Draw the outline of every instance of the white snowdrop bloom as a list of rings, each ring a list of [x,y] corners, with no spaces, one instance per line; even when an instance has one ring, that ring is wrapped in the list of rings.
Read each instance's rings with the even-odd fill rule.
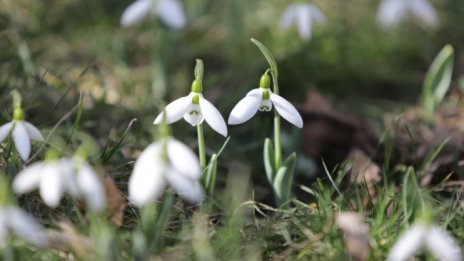
[[[270,111],[273,105],[279,114],[286,120],[299,128],[303,128],[303,121],[299,113],[293,105],[282,97],[272,92],[269,87],[270,85],[270,77],[266,74],[260,78],[260,87],[252,90],[241,100],[240,100],[232,110],[228,120],[228,124],[233,125],[245,122],[255,115],[257,111]]]
[[[56,208],[65,192],[78,199],[83,199],[86,203],[93,211],[98,212],[104,209],[105,205],[105,196],[103,186],[95,171],[86,163],[79,160],[62,158],[58,160],[50,160],[32,164],[21,171],[16,177],[13,182],[13,190],[18,194],[22,194],[27,193],[39,187],[41,197],[48,206]]]
[[[178,29],[183,28],[186,24],[186,19],[183,8],[182,3],[178,0],[137,0],[134,2],[125,9],[121,18],[121,26],[128,27],[136,24],[148,17],[152,15],[158,15],[163,22],[168,26],[172,28]]]
[[[11,133],[13,141],[18,152],[20,157],[23,161],[27,161],[29,157],[31,149],[31,140],[40,142],[44,140],[43,136],[40,132],[35,126],[28,122],[22,119],[20,120],[14,120],[5,124],[0,127],[0,143],[4,141],[7,136]]]
[[[294,23],[296,27],[301,38],[306,41],[310,40],[312,33],[312,28],[315,22],[320,24],[324,23],[326,19],[324,15],[320,9],[314,5],[310,4],[302,3],[296,4],[290,4],[286,9],[280,19],[280,26],[283,30],[288,30]]]
[[[432,5],[426,0],[383,0],[380,5],[378,11],[377,18],[378,22],[381,26],[386,28],[394,26],[403,21],[408,14],[410,14],[421,22],[425,25],[431,27],[435,27],[438,23],[438,16],[436,11]]]
[[[196,155],[184,144],[173,138],[168,138],[165,142],[165,151],[166,155],[163,156],[163,142],[155,142],[148,146],[140,155],[135,163],[133,171],[129,181],[129,198],[132,203],[137,206],[142,206],[152,201],[159,199],[168,184],[182,197],[186,200],[193,203],[202,202],[204,195],[203,189],[198,179],[201,177],[201,169],[199,161]]]
[[[415,224],[410,227],[407,231],[402,234],[392,247],[388,256],[387,261],[400,261],[407,260],[411,257],[422,247],[424,247],[432,253],[438,260],[447,261],[461,261],[462,259],[461,249],[450,235],[439,227],[435,225]]]
[[[45,246],[47,243],[46,237],[43,229],[41,225],[37,223],[33,217],[21,209],[15,206],[8,206],[2,205],[0,208],[0,246],[4,245],[6,237],[8,233],[13,233],[19,236],[24,240],[29,242],[37,246]]]
[[[192,85],[192,90],[189,95],[180,98],[167,105],[163,112],[162,112],[155,118],[154,124],[161,124],[163,119],[163,114],[166,114],[165,117],[166,124],[170,124],[179,120],[183,117],[188,122],[193,126],[199,125],[205,120],[211,127],[211,128],[223,136],[227,136],[227,126],[222,116],[215,106],[206,99],[204,97],[201,92],[201,86],[196,86],[197,83],[202,85],[195,80]]]

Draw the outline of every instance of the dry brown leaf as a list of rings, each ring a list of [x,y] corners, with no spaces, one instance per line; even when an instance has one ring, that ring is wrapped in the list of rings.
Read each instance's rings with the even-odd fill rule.
[[[124,214],[124,210],[126,206],[126,203],[122,195],[121,191],[117,188],[113,179],[109,176],[105,176],[103,180],[104,188],[105,188],[106,200],[107,207],[110,217],[111,222],[118,226],[122,225]]]
[[[353,149],[349,154],[348,159],[352,165],[350,176],[350,183],[366,184],[370,186],[377,183],[381,181],[380,168],[377,164],[370,159],[362,150],[357,149]]]
[[[364,222],[362,217],[359,213],[353,212],[341,212],[336,219],[336,224],[342,231],[344,236],[343,239],[349,255],[351,256],[352,260],[364,261],[368,259],[370,250],[369,239],[369,229],[368,225]]]
[[[87,255],[94,252],[94,245],[90,238],[80,234],[74,227],[73,225],[67,222],[59,222],[58,224],[62,231],[50,230],[46,232],[46,237],[48,242],[48,246],[58,250],[66,252],[71,251],[75,252],[79,255]]]

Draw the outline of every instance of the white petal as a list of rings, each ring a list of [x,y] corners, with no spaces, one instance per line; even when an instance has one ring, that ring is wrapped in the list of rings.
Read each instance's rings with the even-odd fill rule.
[[[285,10],[280,19],[280,27],[285,30],[289,29],[292,24],[292,23],[295,18],[295,6],[294,4],[290,4]]]
[[[197,203],[202,201],[204,197],[203,189],[201,185],[197,180],[193,180],[189,178],[184,176],[171,168],[170,168],[168,172],[165,176],[170,186],[183,198],[187,201],[193,203]]]
[[[83,196],[86,202],[87,206],[89,206],[93,211],[98,212],[102,211],[105,207],[105,196],[101,181],[98,176],[92,168],[88,164],[84,164],[79,170],[77,178],[77,182],[81,196]]]
[[[161,160],[161,143],[151,143],[141,154],[135,163],[133,171],[129,180],[128,188],[130,201],[135,205],[140,207],[159,198],[162,194],[166,185],[166,182],[164,178],[164,173],[166,169],[165,164]]]
[[[45,203],[52,208],[57,207],[60,202],[62,196],[65,189],[62,175],[62,170],[59,162],[54,162],[52,163],[48,163],[43,169],[42,177],[40,181],[40,194]]]
[[[320,24],[321,24],[325,23],[326,19],[325,15],[323,13],[317,6],[311,5],[310,4],[310,9],[311,17],[312,19]]]
[[[225,137],[227,136],[227,127],[225,122],[221,114],[220,113],[213,104],[212,104],[201,95],[200,94],[199,104],[200,102],[201,111],[207,123],[217,132]]]
[[[436,226],[433,225],[429,227],[425,241],[425,243],[428,249],[434,254],[437,259],[444,261],[459,261],[463,260],[461,250],[459,246],[453,238],[447,232]]]
[[[38,246],[43,246],[47,245],[47,241],[42,226],[37,223],[33,217],[24,211],[16,207],[7,207],[7,218],[8,226],[19,236],[23,239],[32,243]]]
[[[312,31],[312,27],[311,10],[309,6],[305,5],[298,5],[298,6],[296,10],[296,15],[297,29],[300,36],[303,40],[309,40],[311,37]]]
[[[273,104],[280,115],[285,119],[296,126],[300,128],[304,127],[303,126],[303,121],[300,115],[294,106],[286,100],[280,96],[273,93],[270,93],[270,100],[271,98]]]
[[[414,255],[415,252],[420,249],[424,242],[424,238],[427,232],[427,227],[423,225],[412,225],[407,231],[400,236],[393,246],[387,258],[387,261],[403,261]]]
[[[259,108],[261,103],[261,94],[256,92],[255,92],[248,95],[237,103],[232,110],[228,120],[228,124],[232,125],[236,124],[240,124],[248,120],[255,115]]]
[[[29,158],[31,146],[29,134],[28,134],[25,125],[24,127],[24,122],[18,120],[15,124],[12,134],[13,139],[15,144],[15,146],[22,160],[25,161]]]
[[[28,122],[27,123],[25,120],[24,125],[29,135],[30,139],[34,140],[35,141],[44,141],[44,138],[38,129],[33,125]]]
[[[5,243],[5,237],[7,236],[8,230],[6,226],[7,222],[6,212],[5,211],[7,208],[3,206],[0,206],[0,247],[2,247]]]
[[[159,0],[157,6],[156,11],[161,20],[167,25],[172,28],[178,29],[183,28],[186,24],[186,19],[181,2],[177,0]]]
[[[153,4],[152,0],[137,0],[126,8],[124,11],[120,22],[122,27],[128,27],[133,25],[139,22],[151,14],[153,9]]]
[[[77,182],[77,178],[75,174],[75,169],[73,163],[70,159],[66,158],[65,158],[58,160],[57,164],[60,170],[60,176],[61,174],[63,184],[62,185],[65,191],[66,191],[72,196],[76,198],[79,198],[79,190]]]
[[[9,134],[13,126],[13,122],[8,122],[0,127],[0,143],[4,141],[4,140]]]
[[[434,8],[427,0],[410,0],[409,3],[410,3],[411,11],[414,15],[418,18],[426,25],[432,27],[437,25],[438,23],[438,16],[435,9]]]
[[[169,138],[167,142],[167,150],[168,158],[170,163],[176,171],[187,177],[191,179],[199,179],[201,176],[201,168],[198,157],[196,155],[190,148],[181,142],[173,138]]]
[[[169,124],[177,121],[182,118],[185,113],[189,110],[192,104],[192,99],[190,95],[178,99],[174,101],[167,105],[164,111],[166,114],[166,123]],[[163,112],[161,112],[156,118],[154,122],[154,124],[159,124],[162,122],[163,118]]]
[[[28,193],[38,187],[40,182],[41,177],[44,166],[44,163],[35,163],[27,167],[17,174],[13,182],[12,186],[15,193],[20,194]]]
[[[407,1],[403,0],[385,0],[380,4],[377,16],[377,20],[380,25],[384,27],[389,27],[393,26],[397,24],[403,20],[407,10]]]
[[[271,111],[272,109],[272,103],[270,99],[265,99],[267,100],[261,100],[260,106],[259,109],[261,111]]]
[[[191,104],[188,111],[184,114],[183,118],[189,123],[193,126],[196,126],[202,123],[204,119],[204,117],[202,113],[201,114],[201,109],[199,105],[197,104]]]

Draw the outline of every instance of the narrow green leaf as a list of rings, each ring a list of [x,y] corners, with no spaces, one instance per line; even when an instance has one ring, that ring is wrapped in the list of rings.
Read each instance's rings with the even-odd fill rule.
[[[204,186],[209,195],[211,195],[213,193],[214,189],[217,172],[217,164],[218,156],[217,154],[213,154],[211,158],[207,168],[206,169],[206,173],[205,177]]]
[[[283,203],[283,195],[284,193],[282,185],[284,181],[285,177],[285,176],[287,173],[287,167],[283,166],[277,171],[277,172],[275,177],[273,183],[271,183],[273,187],[275,194],[277,198],[277,201],[279,205],[282,203]]]
[[[284,161],[283,166],[287,168],[286,174],[281,184],[283,192],[283,197],[286,201],[290,199],[292,192],[293,181],[296,162],[297,156],[296,158],[296,153],[294,152]]]
[[[277,82],[278,76],[278,70],[277,65],[274,58],[270,52],[262,43],[255,39],[251,38],[251,40],[260,50],[265,57],[270,66],[271,70],[271,74],[273,78],[273,81],[274,85],[277,85],[278,81]]]
[[[267,178],[270,184],[273,184],[273,182],[276,170],[275,169],[273,157],[274,157],[274,150],[272,142],[269,138],[266,138],[264,142],[264,149],[263,153],[264,159],[264,165]]]
[[[430,67],[428,72],[424,81],[422,93],[422,104],[425,110],[429,113],[434,113],[436,107],[443,99],[450,86],[453,67],[454,53],[454,48],[450,45],[446,45],[439,53]]]

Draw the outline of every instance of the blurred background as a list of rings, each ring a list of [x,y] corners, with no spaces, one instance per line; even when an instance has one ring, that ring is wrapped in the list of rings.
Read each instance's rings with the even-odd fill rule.
[[[120,26],[121,15],[133,0],[0,0],[0,119],[2,123],[11,119],[11,89],[18,89],[24,96],[27,120],[48,130],[77,104],[82,92],[84,109],[79,132],[94,138],[95,143],[103,147],[118,139],[133,118],[139,120],[132,127],[122,149],[111,158],[109,170],[122,187],[130,171],[129,164],[136,154],[156,137],[156,129],[152,124],[154,118],[167,103],[189,93],[196,58],[203,59],[205,66],[203,93],[221,112],[226,120],[233,106],[251,89],[258,87],[259,78],[268,67],[266,60],[249,39],[254,37],[266,45],[278,62],[280,93],[299,108],[305,120],[305,127],[300,131],[284,121],[283,132],[286,152],[297,151],[300,155],[298,173],[309,180],[317,174],[322,157],[333,166],[345,158],[348,151],[356,144],[363,148],[375,145],[382,132],[385,113],[398,113],[418,103],[424,77],[435,56],[446,43],[455,47],[455,66],[451,88],[455,93],[464,88],[463,84],[464,0],[430,0],[438,15],[438,25],[430,27],[409,16],[396,26],[386,28],[379,26],[376,18],[381,0],[324,0],[302,1],[268,0],[180,0],[187,22],[184,28],[172,29],[156,15],[149,17],[139,24],[126,28]],[[263,138],[272,136],[272,113],[260,113],[246,124],[228,127],[232,138],[220,161],[224,174],[232,164],[242,164],[252,173],[259,192],[261,183],[264,198],[268,193],[261,156]],[[309,3],[318,7],[325,16],[325,23],[313,23],[311,39],[301,39],[295,26],[285,30],[280,26],[280,18],[289,5],[294,3]],[[173,124],[173,135],[195,148],[196,130],[184,121]],[[208,153],[218,151],[225,139],[206,126]],[[51,144],[79,143],[64,135],[53,139]],[[73,117],[60,127],[69,128],[73,123]]]

